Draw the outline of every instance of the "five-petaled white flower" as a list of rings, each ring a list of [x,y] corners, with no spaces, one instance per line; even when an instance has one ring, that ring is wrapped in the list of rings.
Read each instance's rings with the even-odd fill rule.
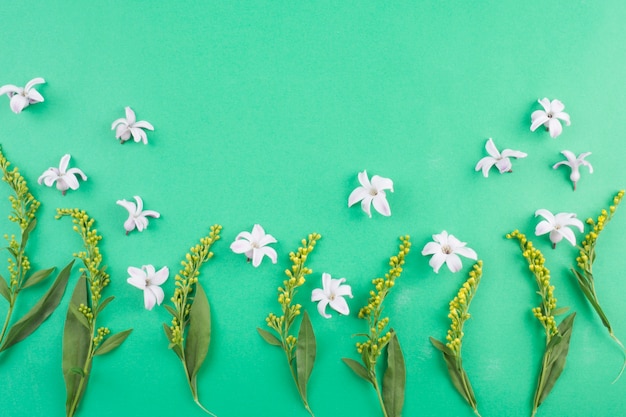
[[[561,241],[564,238],[574,246],[576,245],[576,239],[574,233],[569,227],[575,227],[579,229],[582,234],[584,226],[580,220],[576,218],[576,214],[572,213],[558,213],[554,215],[549,211],[545,209],[540,209],[536,211],[535,216],[541,216],[546,220],[542,220],[536,227],[535,232],[537,236],[543,235],[549,232],[549,237],[552,243],[552,247],[555,248],[557,243]]]
[[[371,219],[371,204],[381,214],[385,216],[390,216],[391,212],[389,204],[386,198],[386,194],[384,190],[389,190],[393,193],[393,183],[391,179],[386,178],[375,175],[369,180],[366,170],[358,174],[358,179],[361,185],[351,192],[349,197],[348,208],[360,201],[363,210]]]
[[[539,126],[544,125],[549,132],[551,137],[555,138],[562,133],[562,126],[559,119],[565,122],[569,127],[570,123],[570,115],[564,112],[563,111],[565,107],[561,101],[555,99],[551,101],[547,98],[545,98],[537,101],[543,106],[544,110],[536,110],[531,115],[531,122],[532,122],[530,130],[535,131]]]
[[[265,233],[264,229],[259,224],[255,224],[251,233],[246,231],[240,233],[236,236],[235,240],[230,246],[231,250],[238,254],[244,253],[248,259],[248,261],[252,260],[252,264],[255,268],[259,266],[264,256],[268,256],[275,265],[277,261],[277,254],[275,250],[266,245],[277,242],[273,236]]]
[[[501,174],[507,172],[512,172],[512,164],[509,158],[523,158],[527,156],[526,153],[519,151],[515,151],[508,149],[503,150],[501,154],[490,137],[485,146],[485,148],[490,156],[480,159],[475,168],[476,171],[482,170],[484,177],[488,177],[488,173],[492,166],[496,166]]]
[[[33,88],[36,85],[45,83],[45,79],[38,77],[29,81],[24,88],[10,84],[0,87],[0,95],[7,94],[10,98],[10,106],[13,112],[17,114],[30,105],[44,101],[43,96],[38,91]]]
[[[590,152],[581,153],[577,158],[571,151],[565,150],[560,152],[565,156],[567,160],[556,163],[553,167],[554,170],[561,165],[565,165],[571,168],[570,180],[572,181],[574,190],[576,190],[576,185],[581,176],[579,168],[581,165],[589,167],[589,172],[593,174],[593,168],[591,164],[584,159],[592,153]]]
[[[152,310],[155,304],[161,305],[164,298],[164,293],[160,286],[168,279],[169,273],[169,269],[166,267],[161,268],[160,270],[155,272],[155,269],[153,265],[145,265],[140,268],[130,267],[126,270],[130,276],[127,280],[129,284],[139,289],[144,291],[144,305],[147,310]]]
[[[87,180],[87,178],[83,171],[77,168],[73,168],[67,169],[71,157],[70,154],[65,154],[60,161],[59,168],[53,167],[48,168],[38,179],[39,184],[43,183],[50,188],[56,181],[56,188],[61,191],[64,196],[68,189],[76,190],[80,186],[76,175],[79,175],[83,180]]]
[[[429,255],[433,255],[429,262],[435,273],[437,273],[444,262],[452,272],[458,272],[462,266],[462,262],[458,255],[460,255],[474,260],[478,259],[475,251],[467,247],[465,242],[460,241],[453,235],[449,235],[445,230],[438,234],[433,235],[433,241],[426,244],[421,253],[425,256]]]
[[[342,315],[349,315],[349,307],[344,297],[347,296],[353,298],[351,286],[342,284],[346,278],[332,279],[330,274],[326,273],[322,273],[322,279],[323,289],[314,289],[312,292],[311,301],[315,302],[319,302],[317,307],[320,314],[325,318],[331,318],[331,315],[326,313],[326,307],[329,305],[333,309]]]
[[[116,202],[119,205],[127,209],[129,216],[124,225],[127,234],[136,228],[140,232],[147,228],[149,222],[147,217],[159,218],[161,213],[151,210],[143,210],[143,200],[138,196],[133,196],[137,203],[130,202],[124,199]]]
[[[134,111],[129,107],[125,107],[126,118],[119,118],[112,123],[112,130],[116,130],[116,137],[122,143],[130,139],[131,134],[135,142],[143,141],[144,144],[148,144],[146,132],[142,129],[147,129],[153,132],[154,128],[153,125],[146,121],[136,121],[136,117]]]

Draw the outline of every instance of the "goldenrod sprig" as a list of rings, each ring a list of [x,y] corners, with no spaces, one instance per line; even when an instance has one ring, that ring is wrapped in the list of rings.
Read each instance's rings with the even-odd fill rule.
[[[85,390],[87,382],[91,372],[93,357],[108,353],[122,344],[132,331],[132,328],[112,335],[109,328],[97,325],[99,315],[115,297],[111,296],[102,300],[103,290],[110,284],[110,275],[105,271],[106,266],[102,265],[102,257],[98,245],[102,238],[93,226],[95,221],[88,216],[86,211],[76,209],[57,209],[56,219],[67,216],[72,218],[73,230],[78,233],[83,242],[83,250],[72,255],[84,264],[80,269],[81,276],[77,282],[67,313],[63,341],[63,370],[67,389],[66,415],[70,417],[74,415]]]
[[[5,234],[4,236],[8,243],[7,250],[9,254],[8,263],[9,276],[7,281],[0,275],[0,295],[8,301],[9,305],[3,326],[0,332],[0,351],[7,349],[27,337],[33,332],[45,321],[58,305],[64,293],[69,277],[69,268],[64,269],[40,300],[22,317],[10,326],[17,299],[21,291],[40,282],[48,277],[55,268],[32,272],[30,260],[26,253],[26,246],[29,238],[37,223],[35,216],[40,204],[30,192],[26,182],[17,167],[10,169],[10,163],[0,149],[0,168],[2,172],[2,180],[8,184],[14,194],[8,195],[12,210],[8,220],[17,224],[21,232],[19,236]]]
[[[357,342],[356,346],[357,352],[361,355],[362,365],[356,361],[348,358],[343,358],[344,362],[359,376],[372,384],[377,394],[381,409],[385,417],[391,417],[400,416],[404,400],[405,367],[402,352],[396,335],[392,328],[388,330],[389,318],[383,316],[383,304],[390,290],[394,287],[396,279],[400,277],[406,257],[410,251],[411,244],[409,235],[400,237],[399,253],[391,257],[389,261],[390,268],[383,278],[376,278],[371,281],[375,289],[370,291],[370,296],[366,305],[359,310],[358,317],[367,321],[369,329],[364,342]],[[387,346],[387,369],[381,385],[379,382],[376,370],[378,359]]]
[[[199,243],[192,247],[181,262],[182,268],[175,277],[175,290],[171,300],[173,306],[165,306],[172,316],[171,325],[162,324],[169,342],[169,348],[173,350],[180,360],[195,403],[204,411],[213,416],[199,401],[197,386],[197,374],[207,354],[210,341],[211,330],[210,309],[207,297],[198,280],[201,266],[213,257],[212,247],[214,243],[220,239],[221,226],[216,224],[211,226],[209,235],[201,238]]]
[[[590,225],[592,229],[585,237],[581,244],[579,256],[576,259],[578,270],[572,268],[572,272],[575,276],[581,290],[593,307],[612,338],[620,347],[626,356],[626,348],[615,335],[613,329],[599,302],[595,288],[594,276],[592,271],[592,267],[596,257],[596,250],[597,240],[600,234],[612,218],[617,208],[624,196],[624,191],[620,190],[613,198],[612,204],[609,206],[609,210],[603,209],[595,221],[591,218],[587,219],[586,223]],[[617,377],[616,380],[621,376],[626,366],[626,357],[625,361],[620,372]]]
[[[527,239],[525,235],[516,230],[505,236],[509,239],[515,239],[519,241],[523,257],[527,260],[530,270],[533,274],[539,290],[537,292],[541,298],[541,305],[532,309],[533,314],[543,327],[546,337],[546,344],[540,373],[533,401],[532,417],[536,414],[538,408],[546,398],[564,369],[566,358],[569,350],[569,346],[575,313],[568,315],[557,327],[555,317],[565,312],[567,308],[556,309],[557,300],[554,296],[554,287],[550,282],[550,272],[545,265],[545,259],[542,253]]]
[[[459,290],[457,294],[449,304],[449,312],[448,316],[451,320],[451,325],[447,333],[445,344],[431,337],[430,340],[435,347],[442,352],[453,384],[457,390],[464,398],[472,408],[477,416],[481,416],[477,409],[477,404],[473,390],[468,377],[462,365],[462,357],[461,352],[464,333],[463,330],[465,322],[470,318],[469,309],[470,304],[478,288],[482,275],[482,261],[479,260],[473,267],[469,274],[469,277]]]
[[[307,384],[311,374],[316,352],[315,338],[308,314],[304,312],[303,317],[297,337],[290,332],[295,320],[301,313],[301,305],[293,302],[298,289],[306,282],[305,276],[311,274],[312,270],[305,265],[308,257],[315,247],[321,235],[316,232],[308,235],[308,240],[303,239],[297,252],[290,252],[289,257],[292,264],[291,269],[284,270],[287,278],[283,281],[283,285],[278,288],[278,301],[281,307],[282,314],[280,317],[271,312],[267,317],[266,324],[278,334],[278,337],[264,329],[256,328],[265,341],[272,345],[281,347],[285,353],[291,373],[306,410],[313,416],[313,413],[308,403],[307,394]]]

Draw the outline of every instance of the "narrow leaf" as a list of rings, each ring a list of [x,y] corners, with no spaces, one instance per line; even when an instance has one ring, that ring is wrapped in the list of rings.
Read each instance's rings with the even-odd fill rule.
[[[268,344],[276,346],[281,346],[281,343],[276,336],[269,332],[263,329],[259,328],[256,329],[261,336]]]
[[[369,382],[373,384],[373,382],[369,375],[367,369],[360,363],[352,359],[348,358],[342,358],[343,362],[351,369],[355,372],[356,375]]]
[[[296,364],[298,388],[305,403],[307,399],[307,386],[313,367],[316,355],[316,340],[310,319],[306,310],[303,315],[298,335],[296,346]]]
[[[94,356],[101,355],[105,354],[113,350],[122,344],[130,334],[133,329],[127,329],[127,330],[108,336],[100,346],[98,347],[94,353]]]
[[[10,296],[11,298],[10,290],[7,283],[5,279],[0,274],[0,295],[2,295],[6,300],[10,302]]]
[[[430,336],[431,343],[439,350],[443,353],[444,360],[446,364],[451,381],[455,388],[469,404],[473,406],[474,400],[472,395],[466,391],[464,382],[468,380],[463,369],[461,363],[457,364],[457,360],[450,348],[449,348],[444,344]]]
[[[71,312],[75,317],[84,327],[90,331],[91,329],[89,323],[87,319],[82,313],[78,311],[78,306],[73,304],[74,303],[70,303],[70,308],[68,308],[68,312]]]
[[[17,322],[13,324],[4,341],[0,347],[0,352],[21,341],[31,334],[49,317],[59,304],[65,291],[74,261],[72,260],[59,274],[49,289],[37,303],[21,318]]]
[[[406,371],[404,358],[396,333],[392,331],[392,335],[387,347],[387,368],[384,373],[382,390],[383,392],[383,400],[386,412],[389,417],[400,417],[405,399]]]
[[[111,301],[116,297],[112,296],[109,296],[98,305],[97,310],[95,314],[97,316]]]
[[[82,377],[86,376],[85,375],[84,370],[81,368],[71,368],[70,371],[75,374],[80,375]]]
[[[27,288],[31,286],[35,285],[45,279],[53,272],[55,268],[54,267],[45,270],[41,270],[34,273],[29,276],[26,280],[23,286],[23,288]]]
[[[79,402],[84,392],[87,380],[80,386],[81,379],[88,377],[91,366],[91,361],[87,361],[91,337],[91,333],[76,317],[76,312],[68,311],[66,317],[63,339],[63,349],[62,368],[65,380],[67,394],[66,405],[66,413],[69,413],[71,407],[75,399]],[[87,305],[87,295],[86,278],[82,275],[78,280],[73,293],[69,309],[76,309],[81,303]],[[78,368],[82,369],[84,374],[78,374],[72,370]]]
[[[552,315],[554,316],[558,316],[566,313],[569,309],[569,307],[560,307],[562,308],[558,308],[552,311]]]
[[[209,303],[205,293],[201,285],[197,282],[195,297],[189,313],[189,328],[185,348],[185,365],[188,372],[190,385],[195,398],[197,397],[196,384],[197,374],[206,357],[209,348],[211,333],[211,320]]]
[[[175,317],[177,316],[177,313],[175,309],[169,305],[165,304],[163,305],[165,308],[173,317]]]
[[[163,323],[163,328],[167,338],[170,343],[169,342],[168,348],[173,350],[177,356],[178,356],[181,361],[183,360],[182,352],[179,346],[172,343],[171,344],[172,336],[172,332],[170,328],[167,324]]]
[[[23,252],[25,248],[31,232],[33,231],[37,223],[37,222],[36,218],[33,218],[28,227],[23,232],[21,238],[20,252]]]
[[[548,372],[542,372],[542,376],[545,375],[544,380],[543,389],[539,396],[538,406],[544,401],[554,386],[557,380],[561,374],[564,368],[571,338],[573,323],[576,313],[572,313],[564,319],[558,327],[558,330],[561,337],[559,343],[552,347],[552,349],[547,348],[546,353],[554,356],[551,361],[551,365],[546,371]]]

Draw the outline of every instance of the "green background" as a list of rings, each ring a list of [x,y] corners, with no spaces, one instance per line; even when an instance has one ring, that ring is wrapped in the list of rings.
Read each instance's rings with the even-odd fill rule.
[[[310,313],[318,342],[318,358],[309,386],[309,401],[317,416],[380,416],[375,392],[340,361],[343,356],[357,359],[353,334],[367,331],[355,314],[367,300],[371,279],[386,273],[388,257],[397,252],[398,235],[410,234],[414,245],[403,273],[384,307],[403,347],[408,375],[404,416],[472,416],[472,412],[450,384],[443,360],[427,337],[444,338],[448,325],[448,303],[468,274],[471,260],[455,275],[444,267],[435,275],[420,251],[433,234],[446,230],[475,249],[484,261],[484,279],[474,301],[464,343],[464,362],[483,416],[528,416],[544,343],[543,332],[529,310],[540,302],[518,246],[503,236],[516,227],[532,237],[538,208],[595,217],[624,185],[625,29],[626,7],[621,1],[429,1],[401,2],[257,1],[251,2],[157,1],[26,1],[2,3],[0,84],[23,84],[37,76],[48,82],[37,88],[47,100],[13,115],[6,96],[0,97],[0,142],[8,159],[21,169],[42,206],[29,250],[35,268],[65,265],[82,245],[68,219],[54,220],[56,207],[80,207],[96,219],[112,281],[106,293],[117,297],[101,317],[114,332],[133,327],[132,335],[116,352],[97,358],[78,416],[204,416],[193,402],[176,356],[168,350],[161,324],[170,320],[164,308],[145,311],[141,292],[126,283],[128,266],[169,266],[172,275],[164,288],[169,299],[180,260],[214,222],[225,227],[200,278],[212,306],[213,336],[209,355],[199,376],[200,400],[219,416],[306,416],[280,350],[265,343],[256,332],[270,311],[277,312],[276,291],[289,264],[288,255],[310,231],[323,235],[308,264],[314,271],[296,299]],[[546,256],[560,304],[578,312],[566,369],[539,413],[546,416],[616,416],[626,409],[626,379],[611,384],[624,359],[578,289],[569,270],[578,251],[565,241],[552,251],[547,236],[532,238]],[[0,413],[4,416],[64,416],[65,391],[61,369],[61,335],[71,291],[69,287],[59,308],[34,335],[0,355]],[[600,239],[595,267],[598,294],[619,338],[626,339],[625,214],[622,207]],[[395,192],[387,194],[393,216],[369,218],[357,207],[346,207],[361,170],[393,179]],[[321,272],[346,278],[354,293],[350,316],[323,319],[309,300],[311,290],[321,286]],[[278,240],[279,264],[266,260],[257,270],[228,248],[237,234],[259,223]],[[530,115],[542,97],[562,99],[573,123],[555,140],[542,129],[530,133]],[[38,176],[68,152],[89,178],[68,195],[37,184]],[[491,136],[498,147],[526,151],[529,157],[514,161],[513,174],[484,176],[473,170]],[[146,146],[131,141],[121,146],[110,129],[111,121],[123,116],[126,105],[155,126]],[[126,211],[114,201],[140,194],[147,207],[163,214],[142,233],[123,234]],[[577,154],[590,150],[595,173],[583,171],[577,192],[572,191],[568,170],[551,168],[565,148]],[[19,296],[18,315],[23,314],[45,289],[43,285]],[[1,233],[15,233],[18,229],[2,216]],[[9,213],[9,202],[2,197],[0,212]],[[69,283],[73,287],[79,275],[76,266]]]

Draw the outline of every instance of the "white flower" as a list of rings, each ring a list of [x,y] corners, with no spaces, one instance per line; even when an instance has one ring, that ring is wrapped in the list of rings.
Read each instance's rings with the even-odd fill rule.
[[[488,177],[488,173],[492,166],[496,166],[501,174],[507,172],[512,172],[512,164],[509,158],[523,158],[528,155],[524,152],[507,149],[503,150],[501,154],[495,146],[493,141],[490,137],[486,144],[485,148],[490,156],[480,159],[475,168],[476,171],[482,170],[484,177]]]
[[[532,122],[530,130],[535,131],[539,126],[544,125],[549,132],[551,137],[555,138],[562,133],[562,126],[559,119],[564,121],[569,127],[570,123],[570,115],[564,112],[563,111],[565,107],[561,101],[555,99],[555,100],[550,101],[546,98],[537,101],[543,106],[544,110],[536,110],[531,115],[531,120]]]
[[[351,192],[349,197],[348,208],[360,201],[363,210],[371,219],[371,203],[380,214],[390,217],[391,213],[390,207],[387,201],[385,190],[389,190],[393,193],[393,183],[391,179],[386,178],[374,175],[370,183],[366,170],[358,174],[358,179],[361,185]]]
[[[255,268],[259,266],[264,256],[268,256],[275,265],[277,261],[277,254],[275,250],[267,245],[278,241],[270,234],[266,234],[263,228],[259,224],[255,224],[251,233],[245,231],[238,234],[235,240],[230,246],[231,250],[238,254],[244,253],[248,259],[248,261],[252,260],[252,264]]]
[[[570,180],[573,182],[573,187],[575,191],[577,182],[580,178],[580,171],[579,169],[580,165],[589,167],[589,172],[593,174],[593,168],[591,164],[584,159],[592,153],[590,152],[581,153],[577,158],[571,151],[565,150],[560,152],[565,156],[567,160],[556,163],[553,167],[554,170],[561,165],[565,165],[571,168]]]
[[[572,213],[558,213],[554,215],[549,211],[545,209],[540,209],[536,211],[535,216],[541,216],[546,220],[542,220],[536,227],[535,232],[537,236],[543,235],[549,232],[549,236],[553,247],[564,238],[574,246],[576,245],[576,239],[574,233],[569,227],[575,227],[579,229],[582,234],[584,228],[583,224],[580,220],[576,218],[576,214]]]
[[[25,108],[32,104],[43,102],[44,100],[43,96],[33,88],[36,85],[45,83],[45,79],[38,77],[29,81],[24,88],[9,84],[0,87],[0,95],[7,94],[10,98],[10,107],[15,114],[20,113]]]
[[[137,203],[130,202],[124,199],[116,202],[119,205],[127,209],[129,213],[129,218],[125,221],[124,226],[127,236],[128,233],[136,228],[140,232],[147,228],[149,222],[147,217],[159,218],[161,216],[158,212],[151,210],[143,210],[143,200],[138,196],[133,196]]]
[[[477,255],[475,251],[465,246],[467,244],[458,240],[454,235],[449,235],[445,230],[438,234],[433,235],[434,242],[430,242],[426,244],[421,253],[425,256],[429,255],[433,255],[429,262],[435,273],[437,273],[444,262],[452,272],[457,272],[461,269],[462,265],[459,255],[475,260],[477,259]]]
[[[68,163],[71,157],[70,154],[65,154],[60,161],[59,168],[51,167],[46,170],[37,180],[40,185],[43,181],[46,186],[51,187],[56,181],[56,188],[61,191],[64,196],[68,189],[76,190],[79,186],[77,175],[81,177],[83,181],[87,179],[86,175],[79,168],[71,168],[67,170]]]
[[[154,128],[153,125],[146,121],[136,121],[136,117],[134,111],[129,107],[125,108],[126,117],[115,120],[112,125],[112,130],[116,130],[116,138],[120,140],[123,143],[131,138],[131,134],[134,141],[137,142],[143,141],[144,144],[147,144],[147,137],[146,132],[142,129],[147,129],[153,132]]]
[[[130,267],[126,270],[130,276],[127,280],[129,284],[139,289],[144,291],[144,305],[147,310],[152,310],[155,304],[161,305],[164,298],[164,293],[160,286],[168,279],[169,273],[169,269],[166,267],[161,268],[160,270],[155,272],[155,269],[153,265],[145,265],[140,268]]]
[[[336,279],[332,279],[330,274],[323,272],[322,277],[323,289],[314,289],[312,292],[311,301],[315,302],[319,302],[317,307],[320,314],[325,318],[331,318],[331,315],[326,313],[326,308],[328,305],[337,312],[343,315],[349,315],[349,307],[344,297],[347,296],[353,298],[351,286],[341,284],[345,282],[345,278]]]

